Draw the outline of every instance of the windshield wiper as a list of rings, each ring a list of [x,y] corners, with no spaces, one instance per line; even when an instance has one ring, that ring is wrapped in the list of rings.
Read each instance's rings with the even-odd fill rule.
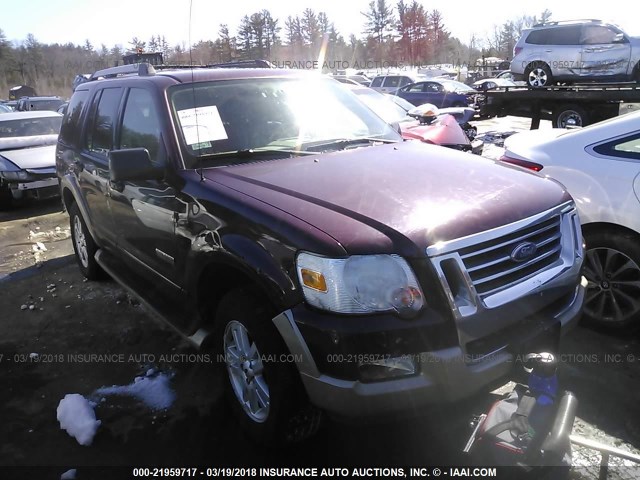
[[[198,161],[204,161],[217,158],[228,160],[239,161],[254,160],[262,158],[288,158],[300,155],[310,155],[314,153],[312,152],[303,151],[297,150],[269,149],[241,149],[236,151],[220,152],[205,154],[198,157]]]
[[[308,152],[334,150],[342,150],[360,145],[369,145],[377,143],[398,143],[397,140],[379,138],[365,137],[360,138],[346,139],[337,139],[319,143],[315,143],[305,149]]]

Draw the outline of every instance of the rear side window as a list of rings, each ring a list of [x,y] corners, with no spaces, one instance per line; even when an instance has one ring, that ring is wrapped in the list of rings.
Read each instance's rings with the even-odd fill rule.
[[[388,78],[387,76],[384,85],[385,88],[396,88],[400,86],[400,77],[396,76],[389,76]]]
[[[158,113],[151,94],[148,90],[137,88],[131,88],[128,95],[123,118],[120,139],[120,149],[142,147],[148,149],[152,163],[159,164],[164,164],[164,155],[161,155],[160,140],[160,134],[161,130]]]
[[[413,83],[413,81],[408,77],[400,77],[400,86],[404,86]]]
[[[550,28],[545,28],[532,31],[526,39],[526,43],[530,44],[545,45],[580,45],[581,29],[581,25],[569,25],[569,26]]]
[[[594,147],[594,151],[603,155],[629,159],[640,160],[640,133],[635,133],[635,134],[622,138],[617,139]]]
[[[100,97],[97,104],[97,108],[94,113],[87,138],[87,147],[90,151],[106,155],[108,151],[113,148],[113,132],[122,90],[121,88],[109,88],[103,90],[99,93]]]
[[[370,86],[373,87],[379,87],[381,86],[383,81],[383,77],[377,77],[373,79]]]
[[[72,97],[67,108],[67,111],[63,119],[60,134],[60,140],[67,144],[71,144],[76,137],[80,129],[80,116],[88,96],[89,91],[76,91]]]

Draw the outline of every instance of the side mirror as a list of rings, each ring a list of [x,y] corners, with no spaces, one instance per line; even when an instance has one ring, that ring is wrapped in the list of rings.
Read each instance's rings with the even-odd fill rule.
[[[149,153],[146,148],[134,148],[130,149],[113,150],[109,152],[109,159],[110,181],[117,182],[135,180],[158,180],[164,178],[164,168],[156,167],[151,161]]]
[[[615,35],[613,39],[613,43],[625,43],[625,38],[623,33],[619,33]]]

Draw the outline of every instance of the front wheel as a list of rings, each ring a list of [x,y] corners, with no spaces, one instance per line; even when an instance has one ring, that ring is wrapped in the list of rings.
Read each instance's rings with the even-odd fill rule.
[[[226,384],[226,397],[237,420],[248,436],[258,443],[269,445],[298,442],[314,434],[320,426],[320,411],[311,405],[308,400],[295,365],[276,329],[271,321],[272,315],[259,294],[250,290],[238,289],[227,294],[221,301],[216,313],[216,347],[222,350],[228,380]]]
[[[596,232],[585,236],[587,248],[585,256],[584,274],[588,281],[584,311],[585,319],[594,324],[612,327],[623,327],[640,321],[640,246],[637,238],[619,233]]]

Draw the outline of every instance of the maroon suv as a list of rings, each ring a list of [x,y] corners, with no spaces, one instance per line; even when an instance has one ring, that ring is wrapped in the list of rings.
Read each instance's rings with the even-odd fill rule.
[[[56,154],[62,197],[70,216],[73,242],[80,270],[91,280],[106,271],[194,342],[217,353],[228,374],[228,396],[241,425],[255,438],[263,440],[298,440],[316,431],[320,410],[348,416],[389,415],[468,396],[510,373],[515,354],[531,351],[542,342],[554,343],[578,320],[583,301],[581,230],[573,201],[560,184],[532,173],[441,147],[403,141],[396,130],[374,114],[346,87],[322,76],[282,70],[214,69],[157,72],[143,65],[119,67],[98,73],[76,89],[64,118]]]

